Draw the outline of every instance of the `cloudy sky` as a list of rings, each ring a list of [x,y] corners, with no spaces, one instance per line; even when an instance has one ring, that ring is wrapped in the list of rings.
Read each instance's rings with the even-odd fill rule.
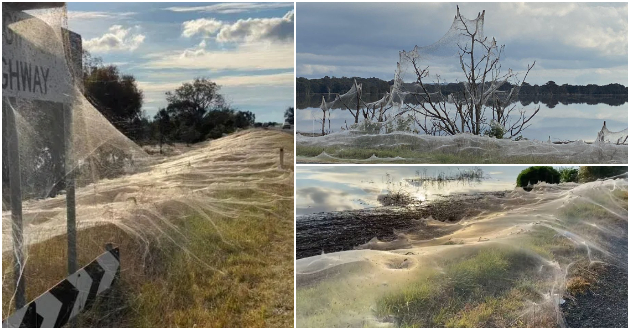
[[[206,77],[221,85],[224,96],[236,109],[254,111],[257,121],[283,121],[283,113],[286,108],[293,105],[294,49],[294,3],[78,3],[69,2],[68,7],[68,24],[70,29],[82,35],[84,48],[95,56],[102,57],[106,64],[116,64],[124,74],[134,74],[145,96],[144,109],[151,118],[159,108],[166,106],[164,94],[197,77]]]
[[[519,71],[526,69],[527,63],[537,62],[527,81],[531,83],[543,84],[551,79],[559,84],[598,84],[619,83],[628,86],[628,3],[607,4],[601,3],[460,3],[460,9],[463,17],[472,18],[485,9],[485,35],[497,38],[498,43],[506,45],[503,66]],[[376,77],[387,80],[393,79],[399,50],[410,50],[416,45],[431,45],[448,31],[456,12],[456,3],[298,3],[296,8],[299,16],[296,27],[297,39],[297,64],[296,73],[298,77],[319,78],[326,76],[347,76]],[[449,72],[441,72],[441,76],[449,76]],[[453,67],[445,70],[457,70],[455,62]]]

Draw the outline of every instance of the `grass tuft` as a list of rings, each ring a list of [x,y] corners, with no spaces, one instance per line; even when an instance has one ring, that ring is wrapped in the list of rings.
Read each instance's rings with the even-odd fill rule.
[[[575,276],[577,277],[570,278],[567,282],[567,292],[573,296],[584,293],[590,288],[591,284],[590,282],[585,279],[586,278],[579,276]]]
[[[454,260],[445,265],[443,274],[435,273],[421,279],[396,292],[384,295],[377,303],[377,315],[382,318],[393,318],[398,326],[407,327],[505,327],[518,325],[519,313],[527,300],[535,301],[541,299],[530,279],[535,261],[527,254],[521,250],[503,247],[482,249],[464,258]],[[552,325],[554,320],[550,317],[543,320],[543,324]]]

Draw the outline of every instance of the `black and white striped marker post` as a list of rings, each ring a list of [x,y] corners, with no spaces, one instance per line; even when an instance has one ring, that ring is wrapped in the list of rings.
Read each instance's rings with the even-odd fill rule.
[[[34,328],[56,328],[64,326],[67,322],[75,317],[82,311],[89,308],[97,296],[111,287],[118,276],[120,269],[119,248],[113,248],[101,255],[89,264],[68,277],[51,289],[17,311],[2,323],[2,327],[15,328],[19,327]]]

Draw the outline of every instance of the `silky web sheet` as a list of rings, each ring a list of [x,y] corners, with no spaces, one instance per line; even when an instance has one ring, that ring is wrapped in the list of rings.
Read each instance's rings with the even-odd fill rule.
[[[421,327],[464,326],[510,327],[515,326],[542,327],[564,326],[564,321],[559,307],[563,302],[568,274],[581,266],[611,265],[627,271],[627,179],[611,179],[584,184],[536,185],[530,193],[518,187],[504,196],[485,195],[479,205],[491,206],[476,216],[453,223],[424,219],[424,227],[401,234],[394,241],[382,242],[375,239],[353,250],[319,255],[298,260],[296,265],[297,281],[297,327],[342,327],[408,326]],[[426,233],[442,233],[426,240]],[[480,312],[488,318],[477,319]]]

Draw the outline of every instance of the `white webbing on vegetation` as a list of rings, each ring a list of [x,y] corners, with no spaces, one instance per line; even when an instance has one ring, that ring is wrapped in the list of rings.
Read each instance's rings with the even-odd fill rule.
[[[567,277],[579,263],[590,265],[605,263],[627,270],[627,177],[621,179],[598,181],[585,184],[535,185],[530,193],[518,187],[504,196],[482,195],[480,215],[463,219],[457,223],[442,223],[431,218],[421,220],[423,224],[417,229],[398,234],[398,239],[391,242],[381,242],[376,239],[354,250],[319,255],[297,260],[297,302],[296,319],[298,327],[347,327],[464,325],[475,326],[467,322],[485,322],[489,326],[507,326],[548,327],[565,325],[559,308],[566,286]],[[433,231],[443,233],[427,240],[425,234]],[[476,313],[492,313],[483,319],[475,319]]]

